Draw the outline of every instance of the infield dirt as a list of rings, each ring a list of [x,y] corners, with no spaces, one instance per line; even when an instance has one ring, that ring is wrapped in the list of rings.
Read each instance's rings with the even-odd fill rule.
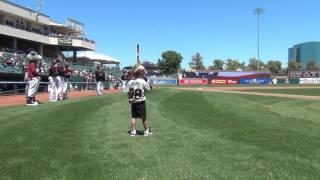
[[[0,96],[0,107],[5,107],[12,106],[23,105],[26,103],[26,99],[25,95],[10,95],[8,96]],[[96,92],[93,90],[88,90],[86,91],[71,91],[69,95],[70,99],[77,99],[90,96],[96,96]],[[39,93],[36,97],[38,101],[43,102],[48,102],[48,93]],[[121,91],[117,90],[107,90],[103,92],[106,94],[120,93],[119,92]]]

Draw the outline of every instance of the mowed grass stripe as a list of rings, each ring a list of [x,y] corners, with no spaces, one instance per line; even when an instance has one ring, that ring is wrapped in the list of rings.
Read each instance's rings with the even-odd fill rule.
[[[315,179],[320,176],[319,169],[320,148],[319,137],[319,102],[276,98],[236,95],[206,92],[188,92],[163,88],[153,90],[148,96],[148,115],[151,126],[155,134],[151,137],[138,136],[133,138],[129,136],[127,132],[130,128],[130,107],[125,94],[110,95],[54,104],[47,104],[37,107],[20,107],[0,109],[0,113],[9,112],[17,112],[0,117],[0,147],[1,168],[0,175],[3,179],[214,179],[300,179],[304,178]],[[142,130],[142,122],[138,121],[139,129]]]
[[[176,119],[184,120],[184,126],[188,125],[192,129],[200,131],[208,135],[212,132],[220,132],[221,136],[237,143],[249,145],[256,147],[260,149],[260,153],[269,151],[283,154],[288,157],[292,154],[293,158],[297,155],[312,160],[313,157],[310,153],[318,150],[319,144],[317,140],[319,133],[316,136],[308,135],[309,127],[319,130],[319,123],[314,123],[306,122],[302,119],[285,119],[265,109],[263,104],[258,105],[257,100],[262,97],[249,97],[256,100],[251,101],[241,96],[231,95],[227,96],[215,95],[211,93],[182,92],[176,96],[176,103],[171,104],[173,107],[161,106],[170,108],[175,107],[175,112],[169,115],[178,114],[182,117]],[[182,106],[180,102],[187,97],[193,97],[187,103]],[[293,164],[298,165],[300,170],[305,164]],[[211,100],[212,104],[208,104],[207,100]],[[291,173],[295,174],[297,171],[293,170]],[[202,104],[201,108],[198,104]]]
[[[71,164],[69,160],[75,160],[84,163],[90,162],[89,156],[85,156],[80,146],[83,140],[82,135],[83,123],[85,121],[90,120],[87,116],[104,106],[110,106],[117,101],[117,97],[111,95],[110,102],[106,103],[104,99],[100,99],[94,98],[90,100],[78,101],[56,104],[47,104],[42,107],[25,107],[33,113],[25,113],[19,118],[14,119],[16,123],[5,130],[1,130],[1,147],[7,147],[0,152],[3,160],[1,167],[7,167],[2,169],[3,172],[19,177],[24,177],[24,179],[44,178],[48,177],[55,178],[64,178],[58,174],[68,170],[67,167],[70,164],[77,169],[78,163]],[[78,171],[84,171],[79,168]],[[11,118],[6,121],[10,122]]]

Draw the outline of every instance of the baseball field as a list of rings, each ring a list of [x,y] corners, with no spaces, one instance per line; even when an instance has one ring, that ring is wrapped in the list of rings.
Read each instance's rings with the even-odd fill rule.
[[[0,108],[0,179],[64,179],[68,180],[91,179],[136,179],[140,180],[157,179],[306,179],[320,179],[320,88],[316,87],[308,88],[292,88],[288,89],[235,89],[233,93],[227,92],[223,89],[213,90],[198,88],[189,89],[163,88],[155,89],[148,94],[147,105],[148,117],[153,135],[148,137],[140,136],[132,137],[127,133],[130,129],[130,110],[126,94],[116,93],[98,97],[89,97],[53,104],[46,103],[35,107],[18,106]],[[265,96],[253,93],[265,93],[270,94]],[[141,122],[138,129],[142,130]],[[240,94],[244,92],[249,94]],[[270,96],[274,94],[279,96]]]

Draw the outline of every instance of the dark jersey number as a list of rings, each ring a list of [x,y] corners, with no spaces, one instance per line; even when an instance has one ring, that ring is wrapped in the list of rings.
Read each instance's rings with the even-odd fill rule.
[[[140,89],[138,89],[134,90],[134,88],[130,88],[128,94],[128,98],[131,99],[135,99],[136,100],[141,98],[142,94],[142,90]]]
[[[142,95],[142,90],[140,89],[136,89],[134,94],[135,98],[136,99],[140,99]]]
[[[130,88],[128,92],[128,97],[129,99],[133,99],[134,95],[134,89],[132,88]]]

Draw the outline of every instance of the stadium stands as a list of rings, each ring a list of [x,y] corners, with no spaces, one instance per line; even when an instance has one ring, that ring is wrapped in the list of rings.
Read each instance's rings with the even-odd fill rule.
[[[12,50],[2,48],[0,52],[0,72],[11,73],[23,73],[25,69],[26,65],[26,55],[25,53],[21,54],[14,53],[14,51]],[[84,81],[84,79],[93,79],[88,77],[94,76],[93,75],[95,70],[95,66],[92,64],[80,64],[74,63],[72,64],[74,71],[73,77],[74,76],[78,76],[81,78],[74,78],[78,80]],[[53,63],[54,58],[51,58],[43,57],[43,59],[40,63],[40,73],[44,75],[48,75],[49,68],[52,66],[52,61]],[[121,76],[121,71],[117,69],[108,68],[106,71],[108,75],[112,75],[115,78],[120,78]],[[22,51],[17,51],[20,52]]]
[[[10,73],[21,73],[21,72],[23,68],[25,55],[21,54],[13,53],[12,51],[8,52],[5,52],[3,48],[0,53],[0,71]]]
[[[64,34],[58,33],[60,34],[55,33],[51,33],[46,36],[58,38],[71,39],[80,40],[88,42],[95,44],[96,42],[92,40],[86,38],[80,37],[82,36],[72,35]]]
[[[96,42],[87,38],[78,35],[72,34],[67,34],[59,32],[50,32],[46,29],[45,28],[41,29],[33,27],[28,28],[28,27],[23,24],[26,24],[26,22],[25,22],[21,19],[22,20],[18,20],[15,22],[7,20],[5,22],[1,23],[0,24],[3,25],[21,30],[28,32],[34,33],[45,36],[57,38],[62,38],[69,39],[80,40],[96,44]]]
[[[1,51],[0,56],[0,70],[1,72],[12,73],[23,73],[25,69],[26,65],[26,54],[20,54],[14,53],[11,51],[9,52]],[[43,60],[40,64],[40,73],[43,74],[47,74],[50,67],[52,63],[53,59],[51,58],[43,58]]]
[[[113,76],[115,78],[120,79],[122,75],[122,71],[115,69],[106,69],[107,74]]]
[[[47,81],[48,72],[53,62],[54,58],[66,59],[69,62],[77,62],[75,63],[70,63],[74,71],[73,75],[77,81],[85,81],[94,79],[93,75],[95,70],[95,66],[100,63],[102,65],[110,64],[118,67],[119,63],[113,58],[107,57],[107,61],[100,61],[100,59],[96,59],[89,61],[86,59],[82,60],[76,55],[86,51],[90,52],[95,50],[95,46],[96,42],[87,38],[87,34],[85,33],[84,24],[74,19],[66,18],[65,23],[60,23],[50,18],[50,16],[43,14],[26,7],[7,1],[0,1],[0,81],[23,81],[22,77],[27,65],[26,56],[31,50],[38,52],[38,54],[42,56],[42,59],[38,66],[40,74],[44,76],[43,80]],[[121,77],[118,69],[108,69],[107,72],[115,77]],[[67,58],[64,53],[70,54],[70,59]],[[110,63],[110,58],[113,62]]]

